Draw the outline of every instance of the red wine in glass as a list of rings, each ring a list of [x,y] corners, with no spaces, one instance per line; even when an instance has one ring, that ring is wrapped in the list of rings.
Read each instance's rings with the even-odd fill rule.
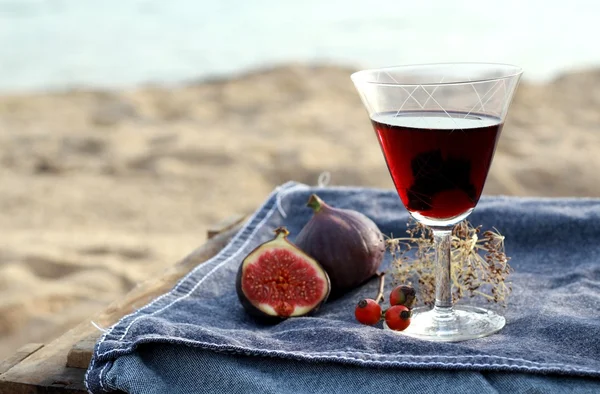
[[[500,119],[483,115],[452,112],[421,111],[419,112],[394,112],[373,114],[371,119],[396,189],[406,208],[427,218],[444,220],[459,216],[473,209],[480,198],[503,124]]]
[[[494,311],[470,305],[454,304],[452,294],[452,231],[455,225],[468,217],[480,198],[503,124],[523,71],[520,67],[507,64],[473,63],[445,63],[395,66],[358,71],[351,78],[371,119],[391,175],[403,204],[418,223],[428,227],[432,234],[434,257],[435,302],[433,306],[414,307],[410,325],[406,330],[393,332],[411,337],[436,342],[454,342],[479,338],[493,334],[505,326],[506,319]]]

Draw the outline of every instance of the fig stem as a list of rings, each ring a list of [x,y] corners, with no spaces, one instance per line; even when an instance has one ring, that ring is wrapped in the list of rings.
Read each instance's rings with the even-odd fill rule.
[[[380,282],[379,283],[379,287],[377,297],[375,298],[375,302],[378,303],[380,303],[384,298],[384,294],[385,276],[385,272],[383,272],[379,277]]]
[[[289,234],[289,230],[288,232],[287,228],[282,226],[283,227],[278,227],[278,228],[274,230],[274,232],[278,238],[281,234],[283,238],[287,237]]]
[[[323,202],[316,194],[311,194],[311,195],[307,203],[308,207],[312,208],[315,213],[319,212],[322,208]]]

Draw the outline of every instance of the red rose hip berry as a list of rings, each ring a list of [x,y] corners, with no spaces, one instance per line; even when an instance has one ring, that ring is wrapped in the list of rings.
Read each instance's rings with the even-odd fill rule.
[[[363,324],[368,325],[373,325],[379,322],[381,319],[382,310],[380,305],[376,301],[372,299],[362,299],[357,305],[355,309],[355,314],[356,320]]]
[[[386,310],[385,317],[385,321],[388,327],[393,330],[398,331],[403,331],[410,325],[410,321],[412,314],[410,310],[406,306],[402,305],[395,305]]]
[[[404,285],[402,285],[394,288],[390,293],[389,301],[391,306],[398,305],[403,305],[411,309],[414,305],[416,300],[416,293],[413,287]]]

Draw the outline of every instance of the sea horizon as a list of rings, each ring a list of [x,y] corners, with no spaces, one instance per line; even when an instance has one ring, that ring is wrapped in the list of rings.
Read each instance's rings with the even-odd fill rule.
[[[455,1],[450,4],[441,0],[434,0],[424,3],[383,0],[367,3],[359,0],[329,1],[308,0],[300,4],[263,0],[248,3],[241,0],[160,2],[152,0],[121,1],[117,0],[71,2],[62,0],[0,0],[0,93],[28,92],[79,89],[117,89],[148,85],[169,85],[225,78],[286,64],[326,64],[356,69],[403,64],[456,61],[474,61],[512,63],[525,68],[524,80],[544,82],[564,73],[600,66],[600,54],[581,44],[585,38],[600,35],[600,25],[595,22],[595,16],[600,10],[600,4],[582,0],[571,0],[567,6],[557,1],[547,1],[542,9],[534,2],[504,1],[501,6],[474,0]]]

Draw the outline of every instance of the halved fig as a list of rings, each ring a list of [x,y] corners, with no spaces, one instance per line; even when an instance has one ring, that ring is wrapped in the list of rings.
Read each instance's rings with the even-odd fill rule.
[[[236,287],[237,293],[241,303],[249,314],[267,320],[275,321],[292,317],[303,316],[316,311],[326,301],[330,291],[330,283],[328,275],[318,262],[302,251],[287,239],[289,233],[285,227],[281,227],[275,230],[276,237],[272,240],[262,244],[255,249],[242,261],[237,274]]]

